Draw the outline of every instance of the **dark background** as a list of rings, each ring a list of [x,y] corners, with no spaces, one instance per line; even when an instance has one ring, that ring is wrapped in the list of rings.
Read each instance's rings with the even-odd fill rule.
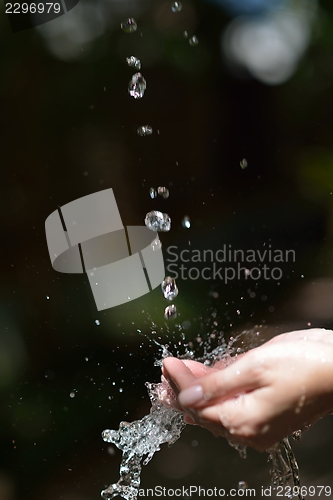
[[[220,35],[242,10],[227,10],[222,3],[184,2],[181,13],[171,12],[171,1],[81,1],[70,13],[41,27],[13,34],[2,5],[0,18],[1,56],[1,252],[0,379],[1,402],[0,423],[0,500],[91,500],[99,497],[100,490],[117,479],[121,452],[104,444],[100,436],[104,428],[117,428],[121,420],[131,421],[147,414],[150,407],[144,381],[159,381],[159,369],[153,366],[159,348],[137,329],[152,338],[151,330],[175,352],[181,334],[175,324],[186,322],[186,341],[206,340],[214,328],[224,339],[245,329],[262,328],[262,336],[310,326],[333,327],[333,240],[333,150],[332,146],[333,8],[330,1],[320,1],[315,11],[308,48],[287,80],[273,86],[227,63],[220,50]],[[124,225],[142,225],[145,214],[155,208],[170,213],[173,230],[161,236],[164,251],[169,244],[184,248],[219,249],[224,244],[243,249],[295,249],[297,261],[284,264],[282,280],[230,281],[178,280],[177,321],[165,324],[163,317],[164,302],[159,289],[131,303],[98,313],[86,276],[61,274],[51,268],[43,224],[50,213],[72,200],[108,188],[113,188]],[[170,449],[164,446],[142,473],[142,487],[196,485],[232,489],[240,479],[257,488],[270,483],[267,455],[251,451],[244,462],[228,444],[201,429],[186,428],[180,440]],[[295,448],[304,485],[332,484],[332,420],[329,416],[314,427]],[[134,102],[126,90],[133,71],[126,65],[125,56],[138,55],[147,84],[145,98]],[[150,200],[149,187],[168,186],[170,199]],[[120,29],[121,20],[134,16],[139,30],[129,36]],[[136,128],[149,123],[155,131],[151,137],[138,137]],[[183,35],[184,29],[198,37],[200,43],[192,48]],[[191,218],[191,229],[183,228],[181,222],[185,214]],[[240,169],[241,158],[247,158],[248,168]]]

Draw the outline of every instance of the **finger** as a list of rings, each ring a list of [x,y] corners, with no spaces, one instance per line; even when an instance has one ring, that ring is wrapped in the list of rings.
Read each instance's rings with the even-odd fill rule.
[[[178,401],[178,399],[168,380],[162,374],[161,379],[161,384],[159,384],[158,395],[159,401],[169,408],[173,408],[178,410],[183,411],[183,410]]]
[[[191,371],[193,375],[197,377],[201,377],[213,371],[217,371],[217,369],[204,365],[203,363],[191,360],[183,360],[183,362]]]
[[[173,357],[169,357],[163,360],[163,374],[170,384],[176,394],[178,395],[180,391],[186,388],[192,384],[196,379],[191,370],[187,367],[183,361]]]
[[[275,415],[274,406],[269,396],[269,389],[263,388],[262,390],[249,393],[240,398],[231,398],[215,405],[209,406],[197,411],[193,410],[194,419],[197,423],[201,420],[206,428],[213,430],[218,424],[225,433],[225,436],[233,441],[244,445],[248,445],[260,451],[264,451],[279,441],[286,435],[290,433],[291,428],[287,427],[285,419],[281,419]]]
[[[179,397],[179,401],[182,406],[186,408],[190,407],[197,408],[201,408],[211,404],[218,399],[234,397],[236,395],[248,392],[263,386],[263,368],[260,364],[253,365],[250,359],[245,357],[222,370],[216,371],[199,378],[192,382],[190,386],[186,387],[186,383],[190,383],[190,379],[184,377],[182,386],[179,386],[180,392]]]

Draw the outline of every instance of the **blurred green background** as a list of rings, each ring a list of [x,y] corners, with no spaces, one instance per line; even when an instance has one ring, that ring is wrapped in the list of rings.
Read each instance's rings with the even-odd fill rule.
[[[160,355],[156,345],[136,330],[169,344],[175,354],[182,327],[187,341],[206,340],[214,329],[221,339],[263,324],[263,336],[310,326],[333,328],[333,121],[333,4],[326,2],[185,1],[181,12],[172,13],[170,0],[81,0],[78,6],[64,16],[42,26],[13,34],[2,3],[0,7],[1,99],[1,175],[2,261],[0,333],[0,441],[0,500],[91,500],[99,497],[100,490],[117,480],[121,453],[103,442],[100,436],[104,428],[117,428],[120,421],[142,418],[150,409],[144,381],[159,381],[160,373],[153,360]],[[127,304],[98,313],[86,276],[56,273],[51,267],[43,224],[50,213],[72,200],[108,188],[113,188],[124,225],[142,225],[145,214],[152,209],[164,210],[172,217],[172,231],[161,235],[164,252],[170,244],[179,248],[218,249],[225,244],[240,249],[295,249],[296,261],[284,263],[282,280],[191,281],[178,279],[177,320],[166,324],[162,315],[165,305],[160,289]],[[142,487],[165,486],[171,488],[194,484],[209,487],[233,488],[240,479],[257,488],[270,482],[267,456],[250,450],[245,462],[227,443],[200,429],[186,428],[179,442],[171,448],[164,447],[142,472]],[[305,435],[302,442],[294,446],[305,485],[333,484],[331,452],[333,443],[332,417],[326,418]],[[132,54],[140,58],[147,87],[143,100],[133,101],[126,88],[133,72],[124,59]],[[169,199],[150,200],[149,187],[166,186],[170,191]],[[120,23],[131,16],[139,23],[137,32],[129,35],[120,30]],[[138,137],[136,128],[149,123],[155,131],[151,137]],[[198,36],[199,44],[191,47],[183,32]],[[185,214],[191,218],[191,229],[185,229],[181,223]],[[243,157],[249,164],[245,170],[239,166]]]

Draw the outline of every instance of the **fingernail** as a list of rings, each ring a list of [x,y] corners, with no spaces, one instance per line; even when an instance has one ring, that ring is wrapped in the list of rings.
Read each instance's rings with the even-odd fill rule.
[[[203,399],[204,394],[202,386],[198,385],[196,385],[182,391],[179,395],[179,401],[181,405],[186,406],[190,406],[194,404]]]

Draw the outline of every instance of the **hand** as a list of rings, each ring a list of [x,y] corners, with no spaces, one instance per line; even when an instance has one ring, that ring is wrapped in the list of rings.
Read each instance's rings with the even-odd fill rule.
[[[167,403],[185,412],[185,422],[199,425],[208,429],[218,436],[222,435],[235,443],[252,446],[261,452],[268,449],[293,431],[313,423],[325,415],[333,412],[333,331],[321,329],[311,329],[291,332],[276,336],[268,342],[239,356],[234,363],[224,368],[222,362],[211,368],[194,361],[184,361],[171,357],[165,359],[163,363],[163,377],[171,386],[176,396],[175,400]]]

